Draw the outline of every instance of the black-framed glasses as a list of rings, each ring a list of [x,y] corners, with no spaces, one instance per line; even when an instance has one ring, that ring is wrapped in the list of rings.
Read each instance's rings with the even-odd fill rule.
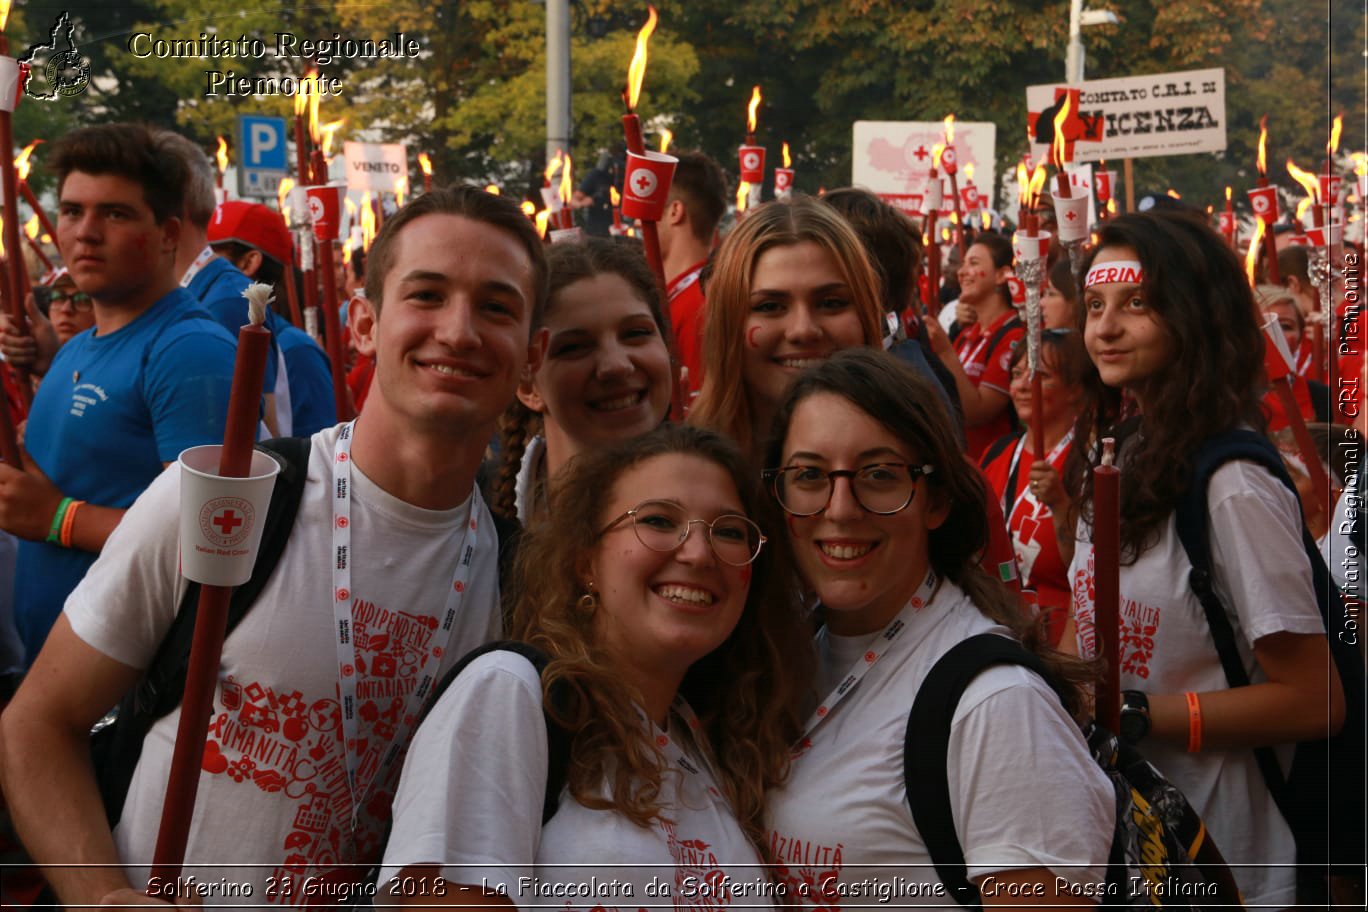
[[[55,309],[61,308],[76,313],[89,313],[93,307],[93,301],[89,295],[79,291],[65,292],[49,288],[46,298],[46,311],[50,312]]]
[[[668,552],[678,549],[687,539],[696,523],[705,526],[707,542],[719,560],[733,566],[745,566],[757,558],[766,539],[757,525],[747,517],[736,514],[724,514],[711,521],[688,518],[680,505],[666,501],[647,501],[620,515],[603,528],[598,537],[607,534],[626,519],[631,518],[634,532],[642,544],[655,551]]]
[[[896,514],[908,506],[914,497],[918,478],[934,473],[933,465],[893,462],[867,464],[853,470],[846,469],[825,471],[816,467],[799,465],[766,470],[762,473],[783,510],[795,516],[813,516],[825,510],[833,493],[836,478],[848,478],[855,501],[866,511],[880,515]]]

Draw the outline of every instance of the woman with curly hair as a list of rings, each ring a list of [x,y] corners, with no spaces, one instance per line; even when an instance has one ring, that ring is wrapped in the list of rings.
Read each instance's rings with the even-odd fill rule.
[[[798,196],[787,202],[774,201],[749,212],[726,236],[716,254],[708,283],[704,332],[705,376],[702,388],[689,413],[689,422],[717,430],[738,442],[747,454],[758,455],[775,409],[791,383],[806,368],[822,362],[837,351],[854,346],[881,346],[883,333],[879,279],[857,234],[837,212],[812,198]]]
[[[1095,652],[1091,471],[1100,437],[1117,437],[1121,470],[1120,673],[1124,694],[1121,727],[1159,769],[1188,796],[1230,861],[1247,905],[1283,907],[1295,902],[1294,837],[1265,784],[1252,748],[1275,746],[1285,767],[1293,742],[1323,738],[1340,727],[1345,708],[1317,604],[1309,561],[1302,560],[1302,523],[1296,496],[1260,464],[1244,460],[1228,461],[1212,474],[1206,496],[1214,592],[1225,609],[1250,685],[1230,687],[1200,602],[1190,585],[1191,562],[1177,536],[1174,510],[1191,483],[1195,456],[1210,436],[1240,428],[1263,430],[1260,402],[1264,345],[1251,293],[1235,255],[1205,222],[1188,214],[1156,211],[1106,221],[1096,250],[1083,262],[1079,327],[1094,367],[1084,375],[1085,397],[1065,478],[1074,492],[1078,543],[1070,570],[1078,649],[1086,656]]]
[[[499,459],[491,494],[491,507],[496,513],[525,522],[545,512],[546,483],[581,451],[645,433],[662,423],[670,404],[670,362],[658,285],[638,246],[592,238],[583,242],[553,245],[547,252],[550,292],[541,327],[549,331],[548,348],[539,370],[520,385],[518,399],[501,418]]]
[[[523,655],[498,650],[477,657],[458,675],[414,737],[394,806],[394,826],[380,883],[397,872],[429,886],[444,876],[445,888],[426,902],[529,907],[591,878],[620,884],[613,897],[582,898],[576,906],[674,907],[645,889],[654,878],[676,893],[698,883],[755,882],[762,861],[764,794],[783,780],[812,662],[787,550],[760,532],[776,528],[772,508],[734,445],[709,430],[667,424],[644,437],[583,453],[553,482],[553,511],[526,536],[518,559],[525,579],[513,633],[550,659],[541,675]],[[555,723],[570,740],[564,790],[549,821],[541,823],[550,766],[548,728]],[[718,889],[680,900],[696,908],[723,908],[757,901]],[[551,892],[529,892],[533,881]]]
[[[936,886],[929,843],[909,812],[903,752],[910,708],[933,666],[955,646],[981,633],[1013,637],[1039,651],[1071,703],[1068,709],[1045,679],[1019,665],[994,665],[973,678],[954,711],[947,743],[948,803],[971,883],[979,888],[982,904],[1033,902],[1052,905],[1089,905],[1104,881],[1115,816],[1113,788],[1091,756],[1071,713],[1081,708],[1076,686],[1089,679],[1088,666],[1040,647],[1038,630],[1020,613],[1010,592],[977,564],[988,537],[985,485],[960,452],[946,409],[924,379],[889,354],[861,349],[842,352],[797,380],[778,412],[767,462],[774,496],[789,516],[787,526],[801,576],[818,597],[823,625],[817,635],[819,704],[804,729],[788,784],[771,796],[771,847],[781,875],[804,904],[830,908],[869,881],[891,883],[917,865],[916,878]],[[945,881],[939,904],[954,904],[958,885]]]

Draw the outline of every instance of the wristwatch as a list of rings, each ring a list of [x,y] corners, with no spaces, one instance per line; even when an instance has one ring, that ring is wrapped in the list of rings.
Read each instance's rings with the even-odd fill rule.
[[[1151,726],[1150,709],[1147,695],[1140,691],[1128,690],[1123,692],[1119,721],[1119,736],[1131,745],[1139,743],[1149,732]]]

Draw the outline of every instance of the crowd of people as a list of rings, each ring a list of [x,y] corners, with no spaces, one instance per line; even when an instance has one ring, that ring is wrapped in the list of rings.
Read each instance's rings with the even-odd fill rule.
[[[1173,207],[1106,218],[1078,266],[1056,246],[1042,288],[1043,331],[1029,339],[1009,236],[985,229],[966,238],[949,302],[927,282],[921,227],[875,195],[856,187],[762,204],[720,232],[728,208],[723,170],[703,153],[683,152],[659,229],[664,287],[635,239],[587,237],[548,246],[513,200],[470,186],[435,187],[387,217],[370,250],[344,267],[345,315],[351,419],[339,423],[328,356],[287,310],[294,241],[279,214],[263,204],[215,201],[207,156],[175,133],[120,123],[77,130],[51,144],[61,262],[28,300],[28,331],[0,316],[0,354],[33,382],[20,466],[0,462],[0,530],[18,543],[11,578],[0,578],[18,633],[0,720],[0,773],[6,811],[55,902],[78,907],[138,903],[344,907],[357,903],[624,909],[860,906],[861,883],[926,880],[913,902],[956,905],[907,796],[908,713],[933,666],[957,645],[985,633],[1022,643],[1050,674],[1004,664],[975,676],[954,708],[947,751],[948,799],[966,873],[982,905],[1090,906],[1107,882],[1118,800],[1087,740],[1102,637],[1120,639],[1120,730],[1193,804],[1252,909],[1362,892],[1362,878],[1298,883],[1298,843],[1256,749],[1271,748],[1285,767],[1297,743],[1327,738],[1345,725],[1347,684],[1335,668],[1304,528],[1325,534],[1327,554],[1361,541],[1352,468],[1329,466],[1344,496],[1319,515],[1282,468],[1240,458],[1218,465],[1198,497],[1211,551],[1209,592],[1191,587],[1192,558],[1176,524],[1210,440],[1228,432],[1280,435],[1294,417],[1272,407],[1263,320],[1273,318],[1300,359],[1294,402],[1344,441],[1364,429],[1309,376],[1307,266],[1287,260],[1283,284],[1252,289],[1236,254],[1201,214]],[[131,778],[111,806],[90,731],[161,665],[187,586],[179,571],[180,451],[222,440],[245,288],[253,280],[276,287],[259,438],[307,438],[299,504],[271,574],[224,642],[181,881],[148,883],[181,708],[155,719],[135,740]],[[1120,472],[1120,630],[1098,630],[1095,468],[1112,439]],[[1230,683],[1203,610],[1212,592],[1223,607],[1248,683]],[[1331,351],[1357,330],[1331,322]],[[1286,445],[1291,476],[1311,474]]]

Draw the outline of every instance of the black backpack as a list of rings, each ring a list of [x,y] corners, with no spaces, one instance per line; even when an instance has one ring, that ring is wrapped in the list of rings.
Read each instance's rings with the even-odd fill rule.
[[[1091,753],[1111,781],[1116,795],[1117,825],[1108,854],[1107,877],[1099,906],[1114,909],[1243,909],[1243,904],[1233,877],[1198,816],[1181,793],[1135,750],[1094,722],[1084,732]],[[1008,637],[987,633],[973,636],[955,645],[934,665],[919,689],[909,716],[904,741],[904,781],[911,814],[946,892],[965,908],[981,909],[979,890],[967,879],[967,865],[954,825],[947,770],[951,721],[964,690],[979,673],[996,664],[1021,664],[1042,677],[1062,697],[1063,691],[1039,657]]]
[[[1365,849],[1365,670],[1355,637],[1346,643],[1334,633],[1350,615],[1316,544],[1302,524],[1303,547],[1312,568],[1316,597],[1345,696],[1345,722],[1339,733],[1327,740],[1298,742],[1289,774],[1285,777],[1271,747],[1255,748],[1257,763],[1268,790],[1296,837],[1299,899],[1317,900],[1327,873],[1363,882]],[[1194,455],[1192,481],[1176,506],[1177,534],[1192,565],[1188,583],[1202,605],[1228,684],[1233,688],[1250,684],[1240,659],[1231,622],[1212,585],[1207,495],[1210,478],[1226,462],[1245,459],[1264,467],[1295,494],[1296,489],[1271,441],[1254,431],[1236,429],[1210,437]]]
[[[189,583],[176,616],[138,684],[120,700],[112,720],[92,733],[91,748],[97,782],[111,828],[117,825],[146,736],[153,724],[181,704],[197,613],[200,585]],[[258,554],[249,581],[233,590],[229,606],[225,636],[234,630],[265,588],[289,540],[306,482],[312,439],[291,437],[262,441],[256,447],[271,456],[282,466],[273,487]],[[498,538],[500,579],[508,580],[522,528],[515,522],[491,513]]]

